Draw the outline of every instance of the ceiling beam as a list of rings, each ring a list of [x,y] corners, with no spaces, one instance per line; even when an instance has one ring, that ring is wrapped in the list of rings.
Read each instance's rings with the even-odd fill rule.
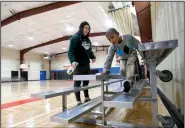
[[[68,53],[67,50],[66,52],[58,53],[54,56],[56,56]]]
[[[111,45],[106,45],[98,46],[92,45],[92,48],[101,47],[109,47]],[[111,44],[111,43],[110,42],[110,44]]]
[[[11,23],[24,18],[35,15],[49,11],[60,8],[75,4],[79,3],[80,2],[82,1],[63,1],[61,2],[55,2],[51,4],[46,5],[39,7],[34,8],[20,12],[17,13],[13,15],[2,21],[1,22],[1,27],[5,26]]]
[[[110,45],[108,45],[96,46],[92,45],[92,48],[97,48],[98,47],[103,48],[103,50],[104,52],[104,48],[110,47]],[[68,53],[68,51],[65,52],[59,53],[58,53],[54,56],[57,56]],[[97,51],[99,51],[98,49]],[[101,49],[100,51],[102,51]]]
[[[25,53],[31,50],[36,48],[41,47],[48,45],[49,45],[63,41],[69,40],[72,36],[73,35],[68,35],[70,36],[59,37],[61,38],[56,39],[43,43],[30,47],[25,49],[21,50],[22,51]],[[89,37],[103,36],[107,33],[105,32],[100,32],[96,33],[90,33]]]
[[[134,2],[135,7],[138,21],[139,28],[141,37],[141,42],[143,43],[152,41],[152,30],[151,19],[150,2]]]

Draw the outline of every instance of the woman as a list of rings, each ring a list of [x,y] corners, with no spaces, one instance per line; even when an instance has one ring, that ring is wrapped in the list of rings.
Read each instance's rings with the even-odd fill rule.
[[[70,40],[70,44],[68,53],[68,57],[70,61],[72,67],[75,68],[76,68],[73,73],[73,75],[88,75],[90,72],[90,59],[92,59],[92,63],[94,63],[96,60],[96,58],[92,51],[91,45],[92,46],[91,42],[89,38],[90,30],[90,26],[88,22],[85,21],[81,23],[79,27],[79,30],[75,35],[74,34]],[[75,94],[77,102],[78,105],[82,104],[80,94],[80,92],[75,92]],[[84,90],[85,100],[84,102],[86,102],[90,100],[88,90]],[[74,87],[80,87],[81,83],[81,81],[74,81]],[[90,81],[83,81],[83,86],[88,86],[89,82]],[[78,62],[78,66],[77,64]]]
[[[104,64],[104,68],[102,74],[109,74],[109,70],[110,70],[114,55],[116,52],[120,57],[120,71],[123,77],[126,77],[126,80],[130,81],[126,83],[124,85],[125,88],[124,89],[125,92],[128,92],[132,86],[132,85],[134,81],[133,76],[135,72],[135,63],[137,59],[137,54],[138,44],[140,43],[137,39],[130,35],[122,35],[120,36],[116,29],[112,28],[107,31],[106,35],[107,39],[113,44],[110,47],[106,60]]]

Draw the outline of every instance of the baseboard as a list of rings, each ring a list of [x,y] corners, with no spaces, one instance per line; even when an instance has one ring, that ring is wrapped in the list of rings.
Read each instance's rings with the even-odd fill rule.
[[[12,82],[11,81],[1,81],[1,83],[12,83],[12,82],[21,82],[21,81],[12,81]],[[28,81],[42,81],[42,80],[28,80]],[[46,80],[50,80],[50,79],[46,79]],[[44,81],[44,80],[43,80]]]
[[[183,128],[184,126],[184,117],[179,111],[174,104],[170,101],[162,90],[158,87],[157,90],[159,96],[161,100],[170,114],[171,116],[178,128]]]
[[[46,81],[44,80],[27,80],[30,81]],[[47,79],[45,80],[49,80],[51,79]]]
[[[1,83],[8,83],[12,81],[10,81],[1,81]]]

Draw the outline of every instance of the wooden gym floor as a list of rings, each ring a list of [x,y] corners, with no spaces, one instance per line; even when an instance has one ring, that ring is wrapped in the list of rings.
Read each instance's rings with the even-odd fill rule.
[[[65,127],[86,128],[98,128],[98,126],[85,124],[81,123],[73,123],[69,125],[65,125],[58,123],[50,121],[50,116],[58,113],[62,111],[62,100],[61,96],[45,100],[31,98],[31,94],[34,93],[51,90],[55,90],[59,88],[69,88],[73,86],[73,81],[50,80],[52,81],[37,81],[21,82],[5,83],[1,83],[1,121],[1,127],[5,128],[6,127],[17,127],[15,128],[22,127],[42,127],[57,128],[62,127],[67,128]],[[118,122],[123,122],[137,124],[141,124],[152,125],[152,107],[150,102],[137,102],[132,110],[128,109],[114,109],[106,118],[108,121],[113,119]],[[166,115],[170,115],[166,109],[160,99],[158,97],[158,108],[159,114]],[[100,96],[100,88],[89,89],[89,92],[91,99]],[[70,94],[67,98],[68,102],[68,109],[76,105],[74,94]],[[140,95],[146,96],[150,94],[149,89],[145,89]],[[97,82],[91,80],[90,85],[96,84]],[[82,102],[84,99],[83,91],[81,92]]]

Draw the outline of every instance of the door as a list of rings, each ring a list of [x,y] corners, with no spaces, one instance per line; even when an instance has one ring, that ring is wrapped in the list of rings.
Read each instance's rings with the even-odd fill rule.
[[[21,77],[24,78],[24,81],[28,81],[28,71],[21,71]]]
[[[46,71],[40,71],[40,80],[46,80]]]
[[[18,71],[11,71],[11,78],[18,78]]]
[[[12,81],[18,81],[18,71],[11,71],[11,77]]]

